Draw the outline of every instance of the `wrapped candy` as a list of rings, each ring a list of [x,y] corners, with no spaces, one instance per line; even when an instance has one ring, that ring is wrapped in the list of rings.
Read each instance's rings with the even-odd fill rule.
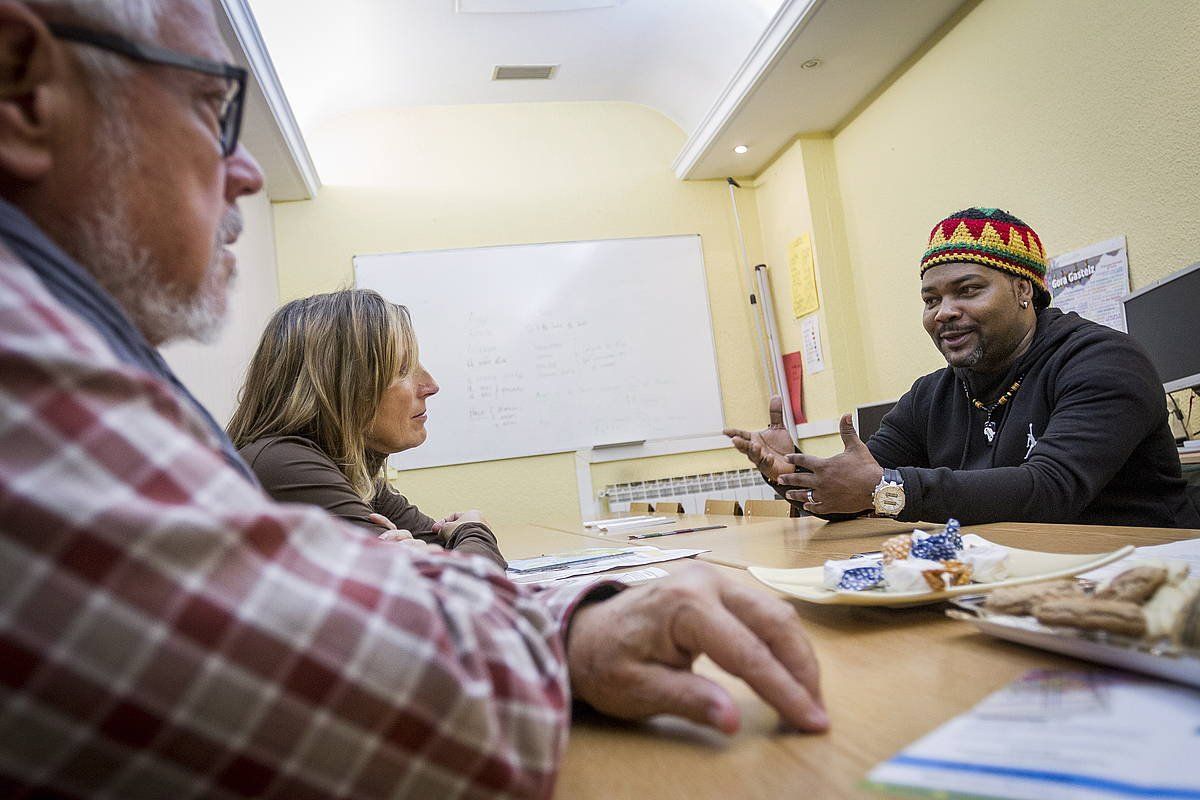
[[[939,561],[956,559],[961,545],[961,539],[957,533],[950,534],[943,532],[930,535],[919,535],[914,532],[911,553],[911,557],[921,559]]]
[[[861,591],[875,587],[883,582],[883,569],[879,566],[862,566],[848,569],[844,571],[836,589],[843,591]]]
[[[887,591],[904,593],[929,592],[930,586],[923,573],[929,571],[943,571],[942,563],[933,560],[911,557],[907,559],[895,561],[883,567],[883,575]]]
[[[849,571],[862,568],[879,567],[874,559],[858,557],[850,559],[825,561],[822,584],[824,588],[831,590],[838,590],[845,574]]]
[[[881,546],[882,559],[884,564],[888,564],[893,561],[906,559],[909,555],[912,547],[913,538],[911,534],[902,534],[892,537],[884,541]]]
[[[1010,569],[1010,557],[1007,549],[989,542],[974,534],[968,534],[962,537],[963,547],[958,556],[958,560],[971,566],[973,573],[972,579],[977,582],[986,583],[998,582],[1008,578]]]
[[[943,560],[940,565],[940,569],[924,571],[923,575],[930,589],[934,591],[940,591],[955,586],[965,585],[971,582],[972,576],[972,566],[957,560]]]

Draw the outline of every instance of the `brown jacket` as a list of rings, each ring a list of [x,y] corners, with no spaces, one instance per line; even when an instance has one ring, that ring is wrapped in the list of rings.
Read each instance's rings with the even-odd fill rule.
[[[448,543],[432,531],[434,520],[382,482],[369,504],[361,499],[335,463],[310,440],[297,436],[263,437],[239,449],[239,453],[256,475],[267,493],[277,501],[316,505],[376,536],[386,530],[368,520],[368,516],[375,512],[389,519],[397,528],[410,531],[415,537],[457,552],[484,556],[503,568],[508,565],[499,551],[495,536],[484,524],[464,523],[455,528]]]

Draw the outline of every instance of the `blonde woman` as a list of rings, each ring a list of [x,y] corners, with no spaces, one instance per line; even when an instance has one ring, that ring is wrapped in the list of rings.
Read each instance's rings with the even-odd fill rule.
[[[435,521],[389,487],[382,474],[387,455],[421,445],[426,439],[427,400],[440,388],[419,362],[416,337],[406,308],[389,302],[373,291],[347,290],[292,301],[279,309],[269,322],[251,363],[228,432],[234,444],[269,494],[277,501],[312,504],[383,538],[411,542],[482,555],[505,567],[494,536],[478,511],[460,512]]]

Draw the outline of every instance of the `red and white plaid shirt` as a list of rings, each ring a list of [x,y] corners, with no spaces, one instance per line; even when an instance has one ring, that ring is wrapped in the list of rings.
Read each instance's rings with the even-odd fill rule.
[[[274,504],[224,463],[205,424],[159,380],[119,362],[93,330],[53,299],[36,276],[8,252],[0,250],[0,796],[170,797],[442,797],[546,796],[551,793],[569,722],[569,687],[561,634],[566,618],[588,588],[533,593],[517,588],[483,558],[425,554],[363,537],[315,508]]]

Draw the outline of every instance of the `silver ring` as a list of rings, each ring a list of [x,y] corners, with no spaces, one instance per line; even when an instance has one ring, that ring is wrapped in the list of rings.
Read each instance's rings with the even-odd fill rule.
[[[808,495],[806,503],[811,504],[816,504],[817,502],[814,497],[814,490],[810,488],[808,491]]]

